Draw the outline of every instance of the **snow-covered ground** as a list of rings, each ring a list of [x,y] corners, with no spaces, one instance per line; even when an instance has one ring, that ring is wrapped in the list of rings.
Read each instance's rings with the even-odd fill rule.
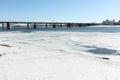
[[[110,26],[112,27],[98,26],[90,27],[72,28],[68,29],[64,28],[65,29],[43,29],[35,30],[31,29],[4,31],[0,30],[0,80],[120,80],[120,42],[120,27],[118,27]],[[100,54],[99,52],[100,49]]]

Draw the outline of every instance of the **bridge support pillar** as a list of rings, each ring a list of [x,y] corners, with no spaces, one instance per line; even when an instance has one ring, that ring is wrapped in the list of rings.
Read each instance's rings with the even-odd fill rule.
[[[62,28],[62,24],[60,24],[60,28]]]
[[[7,29],[10,29],[10,23],[9,22],[5,23],[7,24]]]
[[[29,23],[27,23],[27,27],[29,30]]]
[[[2,23],[2,29],[4,29],[4,23]]]
[[[37,26],[35,22],[33,27],[34,27],[36,30]]]
[[[48,24],[46,24],[46,28],[48,28]]]
[[[57,25],[53,24],[53,28],[56,28],[56,26]]]
[[[69,22],[67,25],[67,28],[70,28],[71,26],[71,24]]]
[[[77,25],[80,27],[83,25],[79,24]]]

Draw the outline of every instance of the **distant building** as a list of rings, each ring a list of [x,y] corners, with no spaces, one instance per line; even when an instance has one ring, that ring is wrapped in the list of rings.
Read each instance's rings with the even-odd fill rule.
[[[118,22],[113,23],[116,25],[120,25],[120,20],[118,20]]]
[[[120,23],[120,19],[118,22]]]
[[[104,20],[102,24],[109,25],[113,25],[115,22],[114,18],[113,20],[108,20],[108,18],[105,22]]]

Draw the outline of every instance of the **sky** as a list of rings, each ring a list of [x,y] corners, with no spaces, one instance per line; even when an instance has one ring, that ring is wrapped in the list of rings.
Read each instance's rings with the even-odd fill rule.
[[[0,21],[31,21],[48,22],[102,22],[103,20],[110,19],[110,20],[115,19],[116,21],[120,19],[120,0],[0,0]]]

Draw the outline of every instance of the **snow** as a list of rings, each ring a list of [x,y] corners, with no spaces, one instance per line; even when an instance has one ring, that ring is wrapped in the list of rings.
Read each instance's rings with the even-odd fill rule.
[[[106,27],[101,28],[101,27],[96,28],[98,27],[94,26],[96,27],[75,28],[67,29],[43,29],[35,30],[29,29],[21,30],[1,31],[0,34],[0,55],[1,53],[0,60],[0,80],[119,80],[120,78],[120,55],[118,55],[115,54],[117,53],[109,54],[96,54],[86,51],[93,49],[97,47],[100,48],[104,48],[118,51],[118,54],[119,54],[120,48],[120,33],[119,26],[116,31],[115,33],[115,27],[110,27],[111,30],[107,30],[109,27],[106,30]],[[105,57],[110,58],[109,60],[100,58]]]

